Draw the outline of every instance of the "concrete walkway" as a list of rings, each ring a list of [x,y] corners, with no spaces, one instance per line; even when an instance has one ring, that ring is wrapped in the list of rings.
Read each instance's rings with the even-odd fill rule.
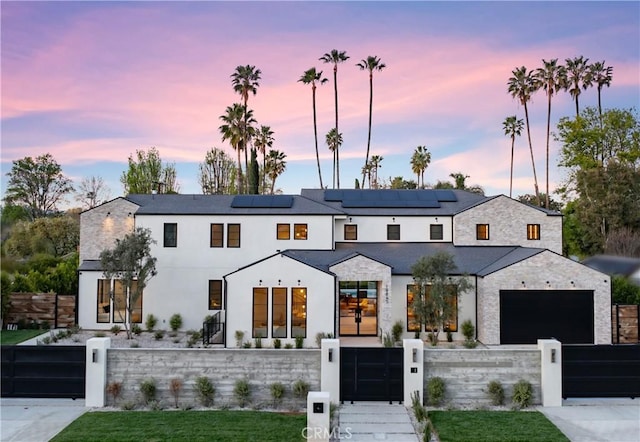
[[[401,404],[388,404],[381,402],[357,402],[353,404],[344,403],[339,410],[339,426],[340,431],[339,440],[360,441],[418,442],[418,437],[411,422],[407,409]]]

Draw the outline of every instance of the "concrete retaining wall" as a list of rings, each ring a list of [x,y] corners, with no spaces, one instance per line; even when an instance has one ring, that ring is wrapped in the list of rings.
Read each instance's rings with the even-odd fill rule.
[[[122,382],[122,394],[116,406],[126,401],[140,402],[141,398],[139,390],[140,382],[151,377],[156,381],[158,400],[167,407],[174,407],[174,397],[169,388],[172,379],[181,379],[183,386],[180,396],[180,406],[200,406],[194,387],[196,378],[202,376],[207,376],[215,387],[214,407],[237,406],[233,391],[237,379],[247,379],[252,387],[251,403],[246,407],[259,408],[271,406],[270,384],[280,381],[286,388],[283,404],[285,408],[303,407],[306,403],[306,396],[301,399],[295,399],[292,392],[293,384],[301,379],[308,383],[311,391],[318,391],[320,387],[320,349],[289,349],[283,350],[271,349],[133,349],[109,349],[107,361],[107,384],[114,382]],[[107,395],[107,405],[113,405],[113,399]]]
[[[536,349],[437,349],[429,348],[424,350],[424,394],[427,395],[427,386],[429,379],[436,376],[444,379],[446,388],[446,403],[455,406],[470,406],[477,407],[492,404],[487,392],[487,386],[490,381],[496,380],[501,383],[505,391],[505,405],[510,405],[513,385],[523,378],[532,384],[534,393],[533,404],[541,404],[541,360],[540,351]]]

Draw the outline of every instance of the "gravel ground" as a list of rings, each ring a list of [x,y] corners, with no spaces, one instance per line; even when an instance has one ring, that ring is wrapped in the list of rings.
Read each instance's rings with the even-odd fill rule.
[[[88,339],[96,337],[107,337],[111,338],[111,348],[188,348],[188,342],[191,335],[184,331],[174,332],[165,332],[161,339],[156,339],[155,332],[143,332],[139,335],[134,335],[131,340],[127,339],[126,332],[122,331],[116,334],[109,331],[87,330],[82,330],[70,336],[62,338],[62,334],[66,334],[66,330],[52,330],[37,337],[33,343],[38,343],[48,345],[85,345]],[[192,347],[197,348],[202,346],[202,341],[200,337]]]

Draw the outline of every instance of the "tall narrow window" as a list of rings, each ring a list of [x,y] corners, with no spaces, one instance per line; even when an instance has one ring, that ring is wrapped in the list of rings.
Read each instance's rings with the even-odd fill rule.
[[[266,338],[267,334],[268,306],[268,288],[257,287],[253,289],[253,318],[252,337],[255,338],[259,337]]]
[[[538,224],[528,224],[527,227],[527,239],[530,240],[540,240],[540,225]]]
[[[441,224],[430,224],[430,240],[442,240],[443,238],[443,225]]]
[[[132,314],[131,322],[136,324],[142,323],[142,308],[143,292],[135,299],[135,292],[137,289],[137,281],[133,281],[131,289],[131,295],[132,303],[131,316]]]
[[[110,315],[111,309],[109,292],[110,290],[110,280],[106,279],[98,279],[97,296],[97,323],[110,323]]]
[[[220,310],[222,306],[222,280],[209,280],[209,287],[208,306],[209,310]]]
[[[307,240],[307,236],[308,232],[307,224],[294,224],[294,239],[297,240]]]
[[[448,286],[449,291],[446,297],[446,307],[448,315],[444,322],[444,331],[453,332],[458,332],[458,300],[456,288],[453,286]]]
[[[177,223],[164,223],[164,247],[177,247]]]
[[[121,281],[116,280],[114,283],[114,294],[113,303],[112,322],[121,323],[125,322],[126,314],[126,303],[125,290],[123,285]]]
[[[476,227],[476,234],[477,240],[489,240],[489,224],[477,224]]]
[[[415,312],[413,305],[415,300],[419,294],[418,287],[417,285],[411,284],[407,286],[407,331],[420,331],[420,324]]]
[[[296,336],[306,337],[307,304],[307,289],[305,288],[298,287],[292,289],[291,323],[292,331],[291,336],[295,338]]]
[[[357,227],[359,227],[355,224],[346,224],[344,227],[344,239],[347,240],[357,240]]]
[[[279,224],[281,223],[277,224],[277,239],[280,240],[289,240],[290,238],[290,224]]]
[[[232,248],[240,248],[240,224],[227,224],[227,247]]]
[[[391,224],[387,225],[387,240],[400,240],[400,225],[398,224]]]
[[[272,289],[272,338],[287,338],[287,288],[276,287]]]
[[[224,246],[224,224],[219,223],[215,224],[211,224],[210,231],[210,247],[220,247],[220,248]]]

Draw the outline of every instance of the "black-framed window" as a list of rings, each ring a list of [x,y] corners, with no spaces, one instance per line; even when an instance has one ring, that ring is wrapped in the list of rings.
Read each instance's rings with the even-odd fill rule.
[[[419,294],[418,286],[414,284],[408,284],[407,287],[407,316],[406,321],[407,327],[407,331],[412,332],[420,331],[420,324],[415,314],[413,306],[414,301]]]
[[[177,247],[177,223],[164,223],[164,233],[163,237],[164,239],[163,243],[164,247]]]
[[[267,338],[268,305],[268,289],[265,287],[253,287],[253,314],[252,337],[255,338],[259,337],[263,338]]]
[[[287,338],[287,288],[279,287],[272,288],[272,338]]]
[[[240,224],[227,224],[227,247],[232,248],[240,248]]]
[[[308,234],[308,228],[307,224],[294,224],[294,239],[297,240],[307,240]]]
[[[210,247],[220,248],[224,247],[224,224],[220,223],[212,223],[210,229]]]
[[[527,227],[527,239],[530,240],[540,240],[540,224],[528,224]]]
[[[110,290],[110,280],[106,279],[100,279],[96,282],[98,283],[97,290],[97,323],[109,323],[111,315],[111,305],[109,292]]]
[[[111,281],[107,279],[98,279],[97,296],[97,323],[107,323],[111,322],[118,323],[122,323],[126,320],[127,314],[126,304],[127,300],[126,293],[126,288],[121,280],[113,280],[113,302],[111,302],[110,291],[110,287]],[[130,292],[130,297],[133,301],[131,312],[132,323],[142,323],[142,310],[143,292],[137,299],[133,300],[134,293],[137,289],[137,281],[133,280]]]
[[[345,224],[344,227],[344,239],[347,240],[357,240],[357,235],[358,231],[357,228],[357,224]]]
[[[222,280],[209,280],[208,305],[209,310],[220,310],[222,307],[223,290],[222,289]]]
[[[298,336],[306,338],[307,324],[307,287],[296,287],[292,288],[291,315],[291,336],[294,338]]]
[[[388,224],[387,227],[387,240],[400,240],[400,225],[398,224]]]
[[[476,236],[477,240],[489,240],[489,224],[476,224]]]
[[[455,286],[447,286],[448,292],[445,297],[449,310],[449,317],[444,322],[444,331],[454,332],[458,332],[458,298]],[[415,313],[413,306],[414,301],[419,295],[419,287],[415,284],[409,284],[407,287],[407,331],[421,331],[420,324]],[[431,290],[431,286],[425,286],[425,302],[429,303],[429,295]],[[435,331],[440,325],[436,326],[425,323],[425,331]]]
[[[441,224],[430,224],[430,240],[442,240],[443,238],[443,225]]]
[[[277,239],[280,240],[289,240],[290,238],[290,224],[281,223],[277,223]]]

